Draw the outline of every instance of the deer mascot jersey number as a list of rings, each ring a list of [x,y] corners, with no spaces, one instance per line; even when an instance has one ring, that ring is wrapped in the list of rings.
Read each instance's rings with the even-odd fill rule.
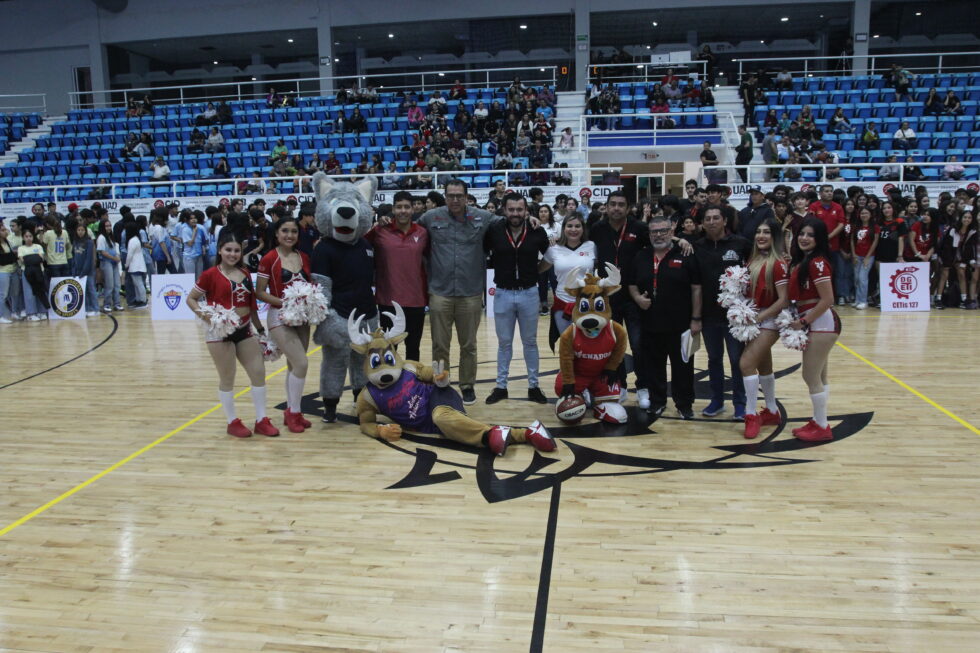
[[[570,270],[564,281],[566,291],[573,299],[572,323],[559,338],[560,373],[556,380],[555,393],[562,398],[576,395],[587,395],[587,402],[592,402],[594,418],[607,423],[620,424],[627,422],[627,411],[620,402],[620,386],[617,375],[617,370],[625,355],[627,340],[625,328],[613,320],[609,296],[620,289],[620,274],[616,266],[606,263],[607,277],[602,279],[592,274],[586,274],[580,279],[581,268]]]
[[[386,313],[393,323],[390,330],[377,329],[370,333],[361,326],[364,316],[356,317],[352,312],[348,319],[347,332],[353,350],[363,357],[363,373],[367,381],[357,400],[357,412],[361,431],[369,436],[390,441],[400,439],[403,429],[419,433],[435,434],[472,446],[486,446],[497,455],[503,455],[509,443],[527,443],[544,452],[555,451],[556,444],[540,421],[535,420],[527,429],[498,425],[489,425],[466,416],[460,394],[449,386],[449,374],[440,360],[431,367],[402,359],[395,347],[406,338],[404,314],[399,304],[394,303],[395,314]],[[378,415],[386,416],[394,424],[377,424]]]

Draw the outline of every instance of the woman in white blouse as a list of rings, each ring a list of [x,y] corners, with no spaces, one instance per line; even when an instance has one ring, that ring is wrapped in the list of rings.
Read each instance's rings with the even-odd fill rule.
[[[588,239],[588,231],[584,220],[580,214],[574,213],[565,218],[558,241],[549,247],[539,265],[539,270],[543,271],[552,268],[557,279],[557,286],[555,290],[555,298],[551,311],[551,327],[549,337],[549,342],[552,348],[562,332],[570,326],[574,298],[566,292],[566,276],[577,267],[583,272],[592,272],[596,265],[596,251],[594,243]]]

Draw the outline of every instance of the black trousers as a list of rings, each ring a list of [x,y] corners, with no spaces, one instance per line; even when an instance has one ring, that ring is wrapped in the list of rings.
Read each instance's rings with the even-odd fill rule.
[[[424,329],[425,307],[402,307],[405,316],[407,337],[405,341],[405,359],[422,362],[420,358],[420,343]],[[381,313],[380,324],[383,329],[391,328],[392,324],[390,319],[383,314],[387,312],[395,314],[394,307],[378,305],[378,309]]]
[[[691,409],[694,399],[694,385],[693,358],[686,363],[683,362],[681,354],[681,336],[684,331],[654,332],[644,330],[642,334],[643,344],[642,349],[650,398],[651,407],[666,406],[668,389],[666,365],[669,358],[671,367],[671,376],[670,387],[675,406],[679,409]]]
[[[735,161],[736,165],[746,165],[750,163],[753,157],[753,153],[750,151],[748,152],[741,152],[737,153]],[[743,183],[748,183],[748,168],[738,167],[737,172]]]

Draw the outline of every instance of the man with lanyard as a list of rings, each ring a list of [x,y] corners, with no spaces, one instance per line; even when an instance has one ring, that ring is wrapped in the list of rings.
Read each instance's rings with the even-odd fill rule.
[[[703,338],[708,355],[709,381],[712,396],[709,405],[702,410],[702,416],[713,417],[723,412],[725,380],[723,358],[727,346],[731,375],[734,410],[733,419],[737,421],[744,419],[745,395],[739,363],[744,345],[730,334],[726,309],[718,304],[720,277],[729,266],[745,266],[751,254],[751,242],[726,230],[725,221],[720,206],[709,206],[705,212],[702,226],[705,234],[694,246],[700,269],[703,297],[702,305],[703,329]]]
[[[834,270],[834,289],[838,293],[837,304],[842,306],[845,302],[845,297],[840,291],[848,285],[843,275],[852,274],[853,266],[846,260],[840,250],[840,237],[844,230],[846,222],[843,207],[832,200],[834,190],[832,185],[826,184],[821,186],[819,200],[812,203],[809,207],[809,211],[822,221],[827,227],[829,246],[832,258],[831,263]]]
[[[417,222],[429,231],[429,289],[430,325],[432,341],[432,360],[442,362],[449,368],[452,330],[455,324],[460,348],[459,385],[464,404],[470,405],[476,402],[474,387],[477,370],[477,333],[483,308],[485,281],[485,255],[483,244],[486,231],[492,223],[503,219],[484,210],[467,206],[468,185],[461,180],[453,179],[446,183],[445,192],[446,205],[426,211]]]
[[[624,191],[615,190],[607,197],[605,217],[590,230],[590,237],[596,245],[597,269],[603,277],[606,263],[613,263],[621,272],[632,266],[634,256],[649,242],[646,227],[642,222],[628,218],[628,202]],[[610,296],[613,319],[626,328],[633,357],[633,369],[636,374],[637,400],[641,408],[648,409],[650,405],[644,366],[637,364],[642,359],[641,326],[638,307],[627,293],[617,292]],[[624,393],[626,392],[626,367],[625,359],[619,370],[619,380]]]
[[[496,387],[486,399],[488,405],[508,398],[507,383],[512,356],[515,324],[519,325],[525,363],[528,373],[528,399],[544,405],[548,401],[538,386],[539,357],[536,339],[538,316],[538,259],[549,247],[549,239],[543,228],[529,226],[526,199],[518,193],[509,193],[503,199],[504,220],[491,225],[485,235],[485,249],[490,255],[495,273],[494,322],[498,342]]]
[[[699,266],[695,257],[684,257],[679,247],[671,243],[671,222],[663,216],[654,216],[649,222],[649,237],[652,247],[641,250],[634,258],[633,265],[624,272],[624,282],[640,310],[644,358],[639,364],[647,370],[650,389],[650,414],[659,417],[666,409],[667,395],[666,363],[669,357],[671,366],[671,379],[670,384],[675,405],[684,420],[692,420],[694,395],[693,357],[684,362],[682,354],[682,334],[689,329],[692,335],[701,332],[701,282]]]

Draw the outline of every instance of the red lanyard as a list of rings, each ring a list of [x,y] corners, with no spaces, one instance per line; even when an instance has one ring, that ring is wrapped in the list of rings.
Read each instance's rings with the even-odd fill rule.
[[[505,229],[505,232],[509,242],[515,249],[515,280],[519,280],[519,275],[518,250],[526,238],[527,234],[527,226],[525,222],[519,238],[516,242],[512,236],[509,228]]]
[[[652,286],[655,294],[658,286],[658,272],[662,259],[658,259],[655,254],[653,257],[653,277]]]
[[[616,248],[614,260],[614,264],[618,267],[619,265],[618,261],[618,257],[620,250],[621,243],[623,242],[625,236],[627,225],[628,220],[626,220],[620,229],[618,233],[618,237],[616,241]]]

